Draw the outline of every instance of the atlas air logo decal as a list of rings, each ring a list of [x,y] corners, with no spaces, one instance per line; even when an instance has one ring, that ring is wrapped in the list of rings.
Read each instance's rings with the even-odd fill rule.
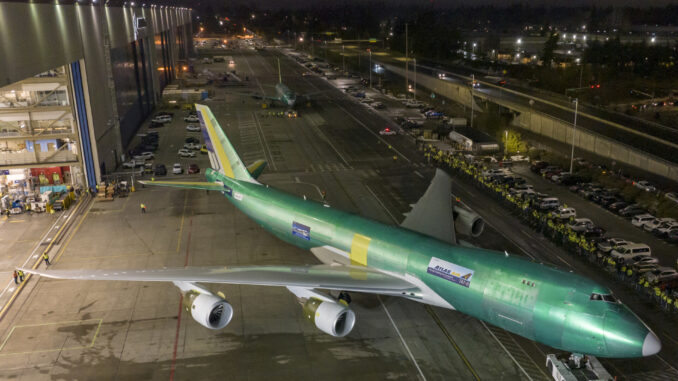
[[[293,221],[292,228],[292,235],[310,241],[310,227]]]
[[[427,273],[431,274],[468,288],[470,284],[474,271],[470,269],[440,259],[432,256],[427,269]]]

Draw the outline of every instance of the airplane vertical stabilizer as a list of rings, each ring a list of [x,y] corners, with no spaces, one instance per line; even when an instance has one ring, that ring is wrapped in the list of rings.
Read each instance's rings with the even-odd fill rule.
[[[256,182],[244,164],[227,138],[218,122],[208,107],[200,104],[195,104],[196,108],[201,125],[201,129],[207,149],[212,168],[223,175],[239,180],[251,182]]]

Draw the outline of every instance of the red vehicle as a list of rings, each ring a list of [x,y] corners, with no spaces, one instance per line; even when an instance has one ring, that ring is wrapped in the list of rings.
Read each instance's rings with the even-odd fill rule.
[[[196,164],[190,164],[188,170],[188,174],[193,174],[200,173],[200,169],[198,165]]]

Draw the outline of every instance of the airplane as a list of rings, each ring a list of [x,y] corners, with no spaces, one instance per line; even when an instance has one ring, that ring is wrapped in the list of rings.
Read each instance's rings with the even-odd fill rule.
[[[21,269],[28,273],[59,279],[173,282],[184,296],[185,307],[198,323],[209,329],[220,329],[228,325],[233,316],[233,307],[220,292],[216,296],[198,283],[213,283],[287,287],[302,303],[304,316],[320,330],[335,337],[348,336],[358,319],[349,304],[350,292],[395,296],[430,305],[456,310],[531,340],[568,352],[602,357],[631,358],[654,355],[662,349],[660,339],[630,309],[614,297],[609,289],[577,274],[508,254],[457,244],[456,234],[478,235],[480,219],[472,211],[458,209],[453,203],[451,195],[451,178],[439,168],[425,193],[408,214],[400,226],[392,226],[338,210],[325,203],[291,195],[259,182],[257,178],[262,170],[262,161],[249,170],[241,160],[208,107],[196,105],[212,168],[206,170],[206,181],[143,181],[147,185],[219,191],[238,209],[280,240],[311,251],[323,264],[303,266],[192,267],[149,270],[45,270]]]
[[[274,87],[276,95],[274,96],[258,95],[260,94],[254,95],[255,98],[260,99],[266,99],[278,102],[290,108],[294,108],[298,100],[302,98],[307,99],[312,95],[321,93],[326,91],[320,91],[302,94],[298,95],[282,82],[282,79],[280,65],[280,61],[278,58],[278,66],[279,82]]]

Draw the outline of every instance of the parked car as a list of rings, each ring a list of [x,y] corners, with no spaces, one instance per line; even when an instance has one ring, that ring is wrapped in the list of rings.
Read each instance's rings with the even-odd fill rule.
[[[673,221],[669,221],[664,223],[658,227],[653,230],[653,232],[656,236],[663,237],[667,237],[670,231],[678,229],[678,222]]]
[[[167,175],[167,170],[165,165],[163,164],[158,164],[155,166],[154,175],[159,176],[163,176]]]
[[[551,210],[560,207],[560,204],[558,199],[553,197],[549,197],[542,199],[538,204],[538,209],[543,210]]]
[[[628,206],[623,209],[619,211],[619,214],[624,217],[631,218],[637,215],[644,214],[648,212],[638,204],[634,204],[629,206]]]
[[[389,127],[386,127],[386,128],[380,131],[379,132],[380,135],[384,135],[387,136],[392,135],[396,135],[397,133],[397,132]]]
[[[200,126],[192,124],[190,124],[186,126],[186,130],[190,132],[200,132],[201,129]]]
[[[665,267],[661,266],[656,270],[648,272],[645,276],[648,282],[652,283],[656,283],[678,279],[678,272],[673,268],[669,267]]]
[[[649,263],[637,263],[639,264],[634,264],[631,266],[634,272],[638,275],[643,275],[652,271],[653,271],[657,270],[659,266],[657,264]]]
[[[653,220],[645,222],[644,226],[643,224],[643,229],[648,232],[652,232],[662,226],[668,226],[672,223],[675,223],[675,219],[671,218],[654,218]]]
[[[156,113],[155,117],[156,116],[167,116],[171,118],[173,117],[174,113],[172,112],[161,111],[161,112]]]
[[[187,149],[183,149],[183,148],[178,151],[178,155],[181,157],[188,157],[190,158],[195,157],[195,152]]]
[[[169,123],[172,121],[172,117],[167,115],[157,115],[150,121],[153,123],[160,123],[162,124]]]
[[[185,143],[198,143],[201,141],[197,138],[193,137],[188,137],[185,139]]]
[[[159,128],[164,126],[165,124],[166,123],[154,121],[152,120],[149,126],[149,128]]]
[[[659,263],[659,259],[655,257],[649,256],[639,255],[637,256],[632,258],[627,262],[634,265],[651,264],[657,264]]]
[[[150,160],[154,158],[154,153],[152,152],[146,151],[148,152],[143,152],[137,155],[133,156],[133,159],[138,160]]]
[[[184,121],[188,123],[195,123],[199,122],[199,117],[198,119],[197,115],[187,115],[189,116],[184,117]]]
[[[200,173],[200,169],[198,165],[196,164],[190,164],[188,170],[188,174],[195,174]]]
[[[669,193],[665,193],[664,197],[677,203],[678,203],[678,193],[672,192],[667,192]]]
[[[180,163],[175,163],[173,166],[172,170],[173,174],[181,174],[183,173],[183,169]]]
[[[196,143],[185,143],[183,146],[184,149],[191,150],[198,150],[201,148],[200,144]]]
[[[124,168],[134,168],[136,165],[136,161],[134,160],[130,160],[128,161],[123,163],[122,166]]]
[[[640,214],[633,216],[633,217],[631,221],[632,225],[639,228],[643,228],[644,224],[652,221],[656,218],[655,217],[649,214]]]
[[[626,202],[622,201],[618,201],[608,205],[607,208],[609,210],[615,212],[619,211],[625,208],[630,205]]]
[[[597,243],[598,250],[604,253],[608,253],[612,250],[617,249],[622,247],[634,243],[620,238],[608,238]]]
[[[375,102],[371,104],[372,107],[376,109],[384,109],[387,107],[381,102]]]
[[[666,237],[667,241],[674,243],[678,243],[678,227],[667,232]]]
[[[614,259],[626,261],[639,255],[650,256],[652,253],[650,248],[648,245],[636,243],[637,244],[626,245],[617,249],[611,250],[610,254]]]
[[[554,212],[553,211],[553,215],[557,218],[562,219],[568,219],[572,217],[576,217],[576,211],[574,208],[568,207],[566,208],[560,208]]]
[[[657,191],[656,187],[649,182],[645,180],[643,180],[635,183],[634,185],[638,188],[648,192],[655,192]]]
[[[536,161],[531,164],[530,169],[531,171],[536,173],[540,173],[541,170],[549,166],[549,163],[544,161]]]
[[[595,225],[590,219],[586,218],[577,218],[568,226],[574,231],[580,233],[582,233],[595,226]]]

